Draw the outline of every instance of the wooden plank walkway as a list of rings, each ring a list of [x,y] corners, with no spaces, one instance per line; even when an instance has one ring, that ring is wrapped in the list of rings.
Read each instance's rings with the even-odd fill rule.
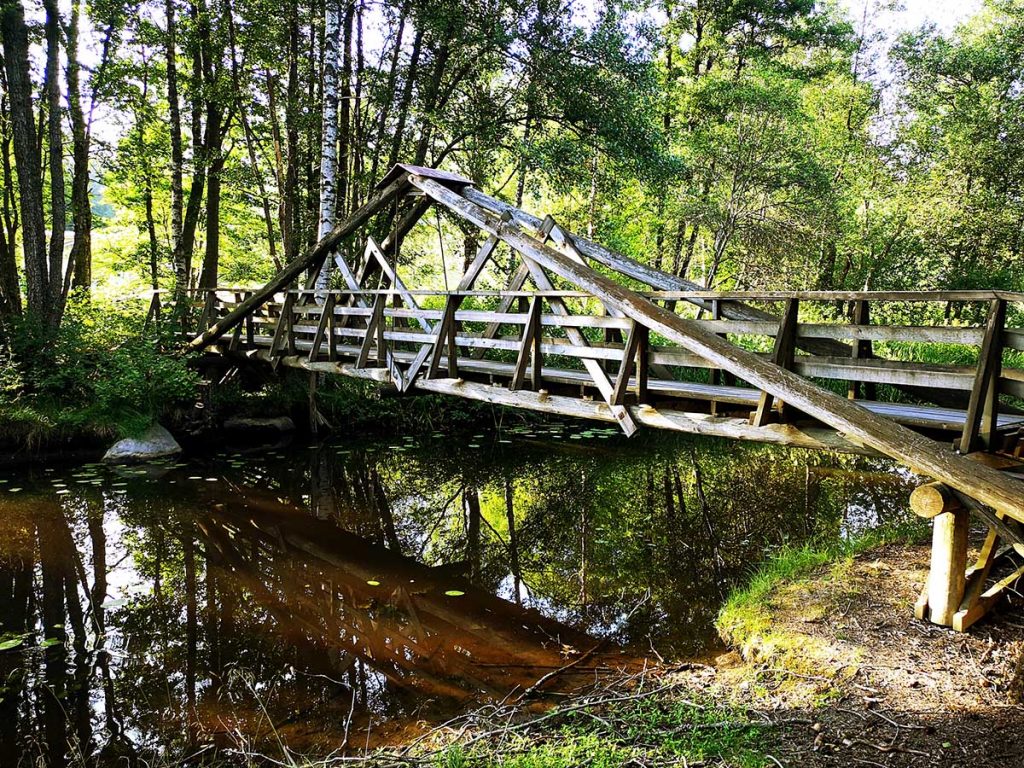
[[[712,291],[643,265],[569,232],[551,218],[540,219],[487,196],[459,176],[411,166],[395,166],[366,205],[261,289],[219,288],[193,298],[202,308],[201,329],[191,346],[270,363],[373,380],[400,392],[435,392],[568,416],[617,422],[626,434],[650,427],[815,448],[885,455],[943,483],[957,499],[1012,538],[1024,517],[1024,481],[966,456],[980,453],[1021,456],[1024,430],[1024,329],[1012,326],[1021,316],[1024,294],[1000,291],[910,292]],[[453,290],[407,284],[402,277],[401,244],[429,207],[480,229],[486,237]],[[344,289],[316,292],[300,275],[315,275],[327,258],[335,260]],[[380,242],[366,235],[359,261],[349,264],[339,247],[370,225],[390,232]],[[499,249],[511,251],[518,265],[511,276],[500,274],[493,256]],[[946,357],[954,344],[960,365],[931,362]],[[507,280],[503,289],[479,289],[477,284],[494,285]],[[949,323],[954,316],[974,318],[972,323]]]

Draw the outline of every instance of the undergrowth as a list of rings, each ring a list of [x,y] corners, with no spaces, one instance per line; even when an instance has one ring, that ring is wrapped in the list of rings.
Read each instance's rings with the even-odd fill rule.
[[[163,352],[161,341],[145,331],[143,309],[130,302],[121,304],[91,302],[71,299],[60,327],[56,332],[24,318],[0,330],[0,440],[30,446],[57,439],[87,436],[128,436],[137,434],[166,413],[194,399],[198,378],[182,355]]]

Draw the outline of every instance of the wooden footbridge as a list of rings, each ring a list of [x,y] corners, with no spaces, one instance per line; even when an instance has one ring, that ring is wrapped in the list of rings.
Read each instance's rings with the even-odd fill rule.
[[[261,289],[217,288],[201,295],[203,331],[190,344],[217,354],[371,380],[399,392],[431,392],[579,418],[616,422],[628,436],[643,427],[888,457],[935,481],[915,491],[911,504],[918,513],[935,519],[932,573],[918,606],[918,615],[962,630],[975,621],[1024,573],[1021,567],[989,586],[990,571],[1017,546],[1024,550],[1024,483],[1016,474],[1024,447],[1024,329],[1011,326],[1024,304],[1024,294],[995,291],[915,292],[713,292],[633,260],[480,192],[468,179],[432,169],[403,165],[393,168],[366,204]],[[402,276],[402,243],[431,207],[486,235],[454,288],[422,289]],[[976,566],[966,569],[968,514],[973,511],[990,529]],[[337,290],[313,290],[315,275],[330,258],[343,286]],[[966,361],[958,365],[927,362],[937,347]],[[485,273],[493,283],[495,272],[508,279],[503,290],[480,290]],[[511,252],[512,268],[498,268]]]

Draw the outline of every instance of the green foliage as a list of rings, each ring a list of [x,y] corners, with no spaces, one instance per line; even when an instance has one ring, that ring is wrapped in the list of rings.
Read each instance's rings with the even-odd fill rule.
[[[97,433],[123,436],[138,433],[158,418],[194,398],[197,378],[182,356],[163,352],[158,340],[143,336],[144,308],[137,304],[102,304],[71,299],[61,327],[54,333],[26,319],[15,323],[0,338],[0,385],[4,396],[0,403],[0,419],[10,432],[27,432],[37,438],[47,433]]]

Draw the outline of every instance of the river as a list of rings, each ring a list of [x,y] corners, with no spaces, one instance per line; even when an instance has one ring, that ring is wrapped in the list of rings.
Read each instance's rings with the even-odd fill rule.
[[[906,518],[912,478],[886,461],[648,433],[627,440],[610,429],[553,424],[462,435],[269,447],[243,446],[182,460],[129,468],[86,464],[0,471],[0,750],[3,765],[83,765],[111,758],[172,761],[190,754],[323,754],[403,741],[456,711],[531,689],[541,699],[634,665],[706,656],[719,649],[713,621],[725,595],[776,548],[816,538],[836,539]]]

